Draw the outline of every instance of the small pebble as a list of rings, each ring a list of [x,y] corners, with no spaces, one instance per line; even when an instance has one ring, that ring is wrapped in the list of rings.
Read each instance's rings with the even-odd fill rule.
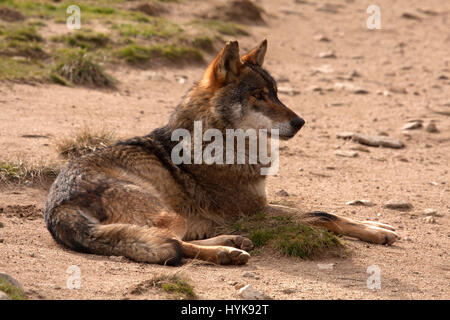
[[[359,206],[363,206],[370,207],[375,206],[375,204],[369,200],[361,199],[362,200],[357,200],[346,202],[346,205]]]
[[[425,217],[425,222],[430,224],[434,224],[435,222],[435,218],[432,216],[429,216]]]
[[[402,130],[412,130],[422,128],[422,122],[420,121],[413,121],[405,124],[402,128]]]
[[[385,208],[397,210],[410,210],[413,208],[412,204],[411,204],[408,202],[396,199],[392,199],[385,203]]]
[[[426,125],[425,130],[430,133],[437,133],[440,131],[437,128],[436,124],[433,122],[431,121]]]
[[[434,209],[430,208],[428,208],[424,210],[424,215],[428,216],[441,217],[444,215],[439,213],[438,212],[438,211]]]
[[[288,197],[289,195],[289,193],[283,189],[282,189],[276,193],[277,196]]]
[[[358,153],[354,151],[345,151],[339,150],[335,152],[335,155],[342,157],[353,158],[358,157]]]

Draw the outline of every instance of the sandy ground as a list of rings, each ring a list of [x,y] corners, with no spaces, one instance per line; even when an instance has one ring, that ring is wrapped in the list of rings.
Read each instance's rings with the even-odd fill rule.
[[[45,228],[41,211],[47,193],[43,189],[13,186],[0,191],[0,221],[5,225],[0,230],[0,272],[6,272],[19,280],[32,299],[158,299],[167,297],[155,290],[138,296],[129,293],[130,288],[156,274],[180,272],[191,279],[201,299],[239,299],[235,284],[249,284],[275,299],[450,299],[449,227],[450,207],[450,117],[433,111],[450,112],[450,3],[439,0],[419,1],[378,1],[382,18],[382,30],[367,30],[366,25],[368,1],[333,1],[342,5],[333,13],[320,10],[328,1],[263,0],[258,3],[265,8],[267,25],[248,27],[252,35],[239,38],[242,48],[249,48],[264,37],[270,42],[265,66],[279,81],[279,87],[291,87],[301,92],[297,95],[280,94],[280,99],[304,118],[307,124],[295,138],[282,144],[279,175],[268,178],[268,193],[270,201],[290,204],[302,210],[322,210],[361,220],[370,219],[388,223],[396,227],[402,239],[389,247],[346,239],[351,255],[347,258],[329,258],[312,261],[283,257],[267,252],[254,256],[245,267],[225,267],[192,262],[178,268],[141,264],[122,259],[74,253],[58,246]],[[140,70],[118,67],[112,73],[121,81],[117,92],[43,84],[29,85],[13,83],[0,83],[0,161],[25,160],[29,162],[50,162],[58,159],[54,143],[60,136],[69,136],[85,126],[114,130],[120,137],[142,135],[165,123],[181,97],[202,74],[204,66],[179,69],[166,68]],[[347,158],[335,156],[336,150],[348,150],[358,145],[335,137],[341,131],[354,131],[371,134],[384,133],[402,140],[407,147],[400,150],[368,147],[369,152],[358,151],[358,158]],[[430,133],[422,129],[402,133],[402,126],[411,118],[423,119],[425,124],[434,119],[440,133]],[[70,265],[80,266],[81,274],[81,290],[69,290],[66,285],[69,275],[66,271]],[[377,265],[381,273],[381,290],[369,290],[367,267]],[[413,209],[406,212],[384,209],[383,204],[393,198],[411,202]],[[368,94],[357,94],[336,88],[335,83],[351,83],[366,90]],[[346,206],[346,201],[368,199],[377,205],[373,207]],[[426,208],[434,208],[440,216],[432,224],[424,220]],[[337,58],[319,58],[319,53],[332,50]],[[255,273],[259,279],[242,277],[247,270]],[[317,264],[334,264],[333,270],[323,270]],[[401,17],[405,13],[414,13],[420,20]],[[280,188],[288,192],[288,197],[276,196]],[[183,85],[175,79],[180,75],[188,76]],[[21,137],[30,134],[46,136],[32,139]],[[320,35],[330,40],[326,42],[317,40]],[[355,70],[360,76],[349,77]],[[196,6],[196,1],[183,6]]]

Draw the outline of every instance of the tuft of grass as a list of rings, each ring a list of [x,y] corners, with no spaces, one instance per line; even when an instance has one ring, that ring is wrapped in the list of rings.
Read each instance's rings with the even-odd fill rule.
[[[213,51],[214,49],[214,41],[212,37],[206,36],[198,36],[192,40],[192,46],[199,49],[209,52]]]
[[[103,148],[114,143],[116,140],[115,134],[111,132],[105,130],[95,131],[91,129],[86,127],[76,134],[74,137],[63,139],[57,142],[57,150],[62,157],[67,158],[73,158],[81,156],[95,151],[101,148]]]
[[[22,12],[28,18],[30,17],[63,22],[67,15],[66,10],[69,5],[76,4],[80,7],[84,23],[89,23],[94,20],[99,21],[104,21],[109,19],[122,20],[127,20],[132,18],[132,13],[122,8],[124,0],[109,0],[81,1],[74,3],[69,1],[59,0],[52,1],[52,3],[48,0],[1,0],[0,5]]]
[[[214,19],[196,19],[191,22],[191,24],[198,25],[206,29],[210,30],[214,30],[221,34],[231,36],[246,35],[250,35],[244,28],[239,25],[235,23],[230,22],[226,22]]]
[[[36,20],[28,22],[29,25],[33,27],[44,27],[48,25],[43,21],[39,20]]]
[[[56,57],[58,61],[52,71],[54,75],[50,78],[54,80],[59,76],[73,84],[97,87],[115,87],[116,80],[106,73],[103,69],[95,60],[93,56],[89,54],[83,49],[73,49],[71,50],[60,50],[58,56]]]
[[[148,46],[144,46],[135,44],[131,44],[116,51],[116,55],[129,63],[135,64],[149,62],[153,59],[165,59],[174,62],[199,62],[203,61],[203,54],[197,49],[184,46],[171,45],[167,44],[157,44]]]
[[[148,47],[134,44],[130,44],[116,51],[116,55],[121,59],[125,60],[126,62],[134,64],[147,62],[151,57],[151,52],[149,48]]]
[[[33,184],[38,183],[44,183],[53,181],[59,173],[60,169],[58,165],[54,164],[48,165],[30,165],[20,161],[17,162],[0,162],[0,184],[17,183],[29,183]]]
[[[45,67],[41,62],[37,61],[28,61],[22,56],[20,60],[18,57],[0,57],[0,80],[34,80],[41,81],[47,79],[48,75],[48,72]]]
[[[57,36],[52,38],[52,41],[57,42],[61,42],[66,44],[72,47],[76,47],[84,49],[91,50],[99,48],[104,47],[111,42],[110,38],[106,34],[102,33],[77,32],[76,32],[75,34]]]
[[[261,213],[248,217],[244,217],[240,219],[234,224],[233,229],[248,237],[253,243],[256,248],[270,247],[280,252],[284,255],[298,257],[304,259],[312,258],[332,249],[342,248],[343,245],[337,236],[323,229],[315,228],[309,226],[299,221],[293,216],[286,215],[280,216]]]
[[[5,35],[6,39],[10,40],[23,41],[23,42],[30,41],[42,42],[43,40],[42,36],[38,34],[38,33],[35,27],[31,26],[26,26],[24,27],[14,28],[5,32]]]
[[[177,24],[163,18],[153,17],[146,19],[145,23],[129,24],[125,23],[118,25],[114,25],[113,28],[117,29],[120,35],[127,37],[132,37],[145,39],[162,38],[168,38],[176,35],[181,33],[182,31],[181,27]]]
[[[26,42],[14,40],[8,42],[4,42],[0,44],[0,55],[7,56],[12,56],[10,57],[17,56],[24,57],[32,59],[45,59],[49,56],[43,49],[41,45],[35,42]]]
[[[52,72],[49,76],[50,81],[51,81],[56,84],[58,84],[64,86],[73,87],[73,85],[72,83],[61,76],[59,74]]]
[[[135,294],[142,294],[153,288],[158,288],[169,294],[171,298],[175,299],[179,299],[188,300],[197,299],[197,296],[192,285],[186,280],[177,275],[159,275],[153,277],[153,278],[140,283],[131,290],[130,293]]]
[[[3,278],[0,278],[0,291],[2,291],[6,293],[12,300],[26,300],[27,298],[24,293],[21,289],[11,284],[10,282]]]

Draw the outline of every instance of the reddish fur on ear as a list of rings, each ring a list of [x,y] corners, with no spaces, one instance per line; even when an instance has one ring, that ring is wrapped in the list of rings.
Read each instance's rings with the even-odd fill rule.
[[[244,61],[257,65],[262,66],[267,49],[267,41],[265,38],[259,45],[254,48],[248,53],[241,58],[243,62]]]
[[[239,57],[239,47],[237,41],[229,41],[212,62],[206,70],[200,83],[201,87],[212,89],[212,90],[217,89],[234,80],[238,76],[240,72],[242,67],[242,63]]]

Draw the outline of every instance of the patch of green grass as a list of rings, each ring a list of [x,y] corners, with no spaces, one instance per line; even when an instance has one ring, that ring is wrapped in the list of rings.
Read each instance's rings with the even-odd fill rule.
[[[132,44],[120,49],[115,52],[118,57],[130,63],[135,64],[148,62],[154,59],[166,59],[172,62],[198,62],[203,61],[203,54],[197,49],[189,47],[165,44],[158,44],[147,46]]]
[[[74,135],[74,137],[62,139],[57,142],[57,151],[65,158],[72,158],[81,156],[95,151],[99,149],[107,146],[112,144],[116,141],[116,137],[114,133],[106,130],[94,130],[86,127]]]
[[[19,161],[17,162],[0,162],[0,184],[15,183],[21,183],[25,182],[32,183],[43,183],[54,180],[58,174],[60,169],[56,164],[48,165],[32,165]]]
[[[70,0],[54,2],[47,0],[1,0],[0,4],[19,11],[29,17],[34,17],[44,19],[56,19],[61,21],[69,16],[66,12],[66,9],[71,5],[75,4],[79,6],[81,13],[82,21],[85,23],[94,19],[99,20],[111,17],[127,17],[127,11],[120,8],[120,3],[124,1],[106,0],[88,0],[76,3]]]
[[[115,51],[116,55],[121,59],[125,60],[126,62],[135,64],[147,62],[151,57],[151,51],[148,47],[134,44],[129,45]]]
[[[168,38],[176,35],[181,33],[182,29],[179,25],[168,20],[163,18],[152,17],[147,19],[146,23],[142,23],[132,24],[125,23],[113,26],[113,28],[118,30],[121,36],[139,38],[145,39],[162,38]]]
[[[38,61],[29,61],[24,58],[22,59],[6,57],[0,57],[0,80],[25,80],[42,81],[48,79],[48,71],[45,66],[45,65]]]
[[[199,37],[195,37],[192,41],[192,46],[199,49],[210,52],[214,50],[214,40],[212,37],[206,36],[197,36]]]
[[[168,294],[171,298],[176,299],[181,299],[186,300],[197,299],[197,296],[191,283],[177,275],[158,275],[149,280],[144,281],[133,288],[130,292],[133,294],[142,294],[153,288],[157,288],[162,290]]]
[[[106,34],[102,33],[84,32],[76,32],[72,34],[57,36],[52,38],[52,41],[57,42],[61,42],[66,44],[72,47],[77,47],[79,48],[91,50],[99,48],[104,47],[111,42],[110,38]]]
[[[0,44],[0,55],[7,56],[12,56],[10,57],[17,56],[24,57],[32,59],[46,59],[49,55],[45,52],[40,44],[35,42],[26,42],[13,40],[11,41],[2,41]]]
[[[116,13],[116,10],[113,8],[109,7],[105,7],[95,6],[91,7],[89,6],[83,5],[79,8],[83,11],[83,10],[89,13],[97,14],[102,15],[111,15]]]
[[[315,257],[325,252],[330,249],[336,249],[342,247],[342,244],[338,237],[325,230],[311,227],[299,221],[292,216],[285,215],[283,216],[269,215],[261,213],[248,217],[242,218],[234,224],[233,229],[248,237],[253,243],[255,248],[270,247],[277,250],[283,254],[289,256],[299,257],[303,259]]]
[[[102,68],[96,61],[95,57],[87,52],[83,49],[70,49],[65,50],[59,50],[56,57],[55,57],[57,61],[52,71],[52,73],[61,77],[73,84],[97,87],[114,87],[116,81],[109,75]],[[55,75],[51,78],[54,79]]]
[[[44,59],[48,57],[48,55],[43,49],[40,43],[44,40],[37,30],[34,26],[24,26],[16,24],[9,24],[4,26],[0,24],[0,55],[13,57],[15,56],[24,57],[32,59]]]
[[[50,81],[56,84],[62,85],[63,86],[74,87],[74,85],[69,81],[58,74],[53,72],[52,71],[49,76]]]
[[[31,26],[26,26],[22,27],[14,28],[4,31],[4,35],[6,39],[10,40],[23,41],[23,42],[32,41],[40,42],[44,40],[43,39],[41,35],[39,35],[35,27]]]
[[[151,19],[143,14],[137,12],[132,15],[132,20],[137,21],[135,22],[145,23],[149,23]]]
[[[196,19],[191,22],[191,24],[200,26],[208,30],[214,30],[221,34],[231,36],[246,35],[250,35],[244,28],[239,25],[235,23],[227,22],[222,21],[213,19]]]
[[[17,287],[13,285],[8,281],[6,279],[0,278],[0,291],[2,291],[6,293],[12,300],[26,300],[27,298],[20,288]]]
[[[54,18],[63,16],[66,17],[66,10],[68,6],[75,4],[79,6],[81,11],[82,17],[89,20],[93,18],[95,19],[111,17],[128,17],[128,11],[123,9],[122,4],[127,0],[87,0],[76,2],[69,0],[52,1],[48,0],[1,0],[0,5],[8,7],[20,11],[29,16],[44,18]]]
[[[33,21],[28,22],[28,26],[29,25],[32,27],[44,27],[48,25],[43,21],[39,20],[35,20]]]

